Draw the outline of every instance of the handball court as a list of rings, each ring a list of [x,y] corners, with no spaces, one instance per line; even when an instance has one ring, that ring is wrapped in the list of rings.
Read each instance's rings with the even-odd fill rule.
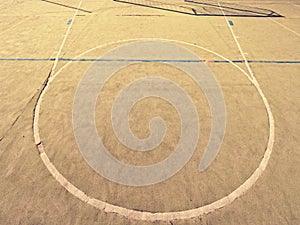
[[[300,224],[299,176],[300,170],[299,135],[300,88],[300,2],[296,0],[287,1],[279,0],[246,1],[238,0],[219,1],[211,0],[71,0],[8,0],[0,3],[0,119],[0,224],[179,224]],[[136,80],[149,77],[164,78],[172,81],[188,94],[198,114],[200,130],[194,153],[186,164],[173,176],[159,183],[145,186],[134,186],[118,184],[102,176],[89,166],[79,149],[74,135],[73,118],[74,99],[78,85],[91,66],[96,63],[115,65],[129,61],[127,66],[121,68],[105,81],[95,104],[95,125],[100,139],[114,158],[127,164],[141,166],[151,165],[162,161],[170,156],[180,139],[181,116],[172,104],[159,97],[148,97],[134,104],[128,116],[129,127],[136,138],[145,139],[150,135],[149,120],[159,116],[164,120],[167,130],[161,144],[150,151],[142,152],[134,151],[120,142],[115,134],[111,119],[112,105],[121,91]],[[222,91],[223,99],[226,106],[226,127],[220,150],[206,170],[199,172],[198,167],[210,138],[213,117],[211,105],[204,90],[184,71],[170,63],[183,63],[186,68],[198,63],[210,70]],[[157,51],[163,58],[147,58],[146,52],[133,59],[129,57],[104,58],[110,51],[137,43],[166,43],[183,48],[195,55],[198,59],[174,58],[175,51],[165,52],[157,44]],[[162,87],[161,92],[169,92]]]

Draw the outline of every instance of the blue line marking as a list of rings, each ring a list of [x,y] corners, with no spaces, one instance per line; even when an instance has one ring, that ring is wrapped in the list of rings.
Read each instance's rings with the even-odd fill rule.
[[[0,58],[0,61],[53,61],[56,59],[54,58]]]
[[[157,59],[87,59],[81,58],[81,59],[63,58],[59,58],[59,61],[76,61],[80,62],[85,61],[90,61],[111,62],[177,62],[192,63],[207,62],[204,60],[195,60],[183,59],[175,60],[161,59],[155,60]]]
[[[155,62],[168,63],[172,62],[193,63],[231,63],[229,62],[238,63],[245,63],[245,60],[235,60],[235,59],[230,61],[226,60],[198,60],[180,59],[176,60],[162,59],[157,59],[159,60],[153,59],[107,59],[85,58],[58,58],[58,61],[62,61],[81,62]],[[300,64],[300,60],[248,60],[248,63],[252,63],[271,64]],[[0,61],[55,61],[55,58],[0,58]]]

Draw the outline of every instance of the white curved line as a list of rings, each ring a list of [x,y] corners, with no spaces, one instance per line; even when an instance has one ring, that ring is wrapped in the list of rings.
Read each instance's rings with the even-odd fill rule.
[[[267,111],[270,129],[269,130],[269,136],[267,148],[259,165],[252,175],[241,185],[238,188],[228,195],[210,204],[189,210],[160,213],[145,212],[129,209],[104,202],[88,196],[75,186],[68,181],[54,166],[49,159],[44,150],[44,147],[39,138],[39,130],[35,128],[33,131],[36,144],[40,153],[40,156],[48,170],[57,181],[68,191],[76,197],[94,207],[109,213],[115,213],[129,219],[149,221],[167,221],[188,219],[198,217],[210,213],[223,207],[231,203],[236,199],[243,195],[248,190],[249,190],[258,179],[266,168],[271,155],[275,137],[275,124],[269,104],[256,79],[251,79],[247,73],[241,68],[226,58],[212,51],[202,47],[182,41],[153,38],[142,39],[136,39],[122,40],[101,45],[91,49],[75,57],[78,58],[87,53],[92,51],[109,45],[140,40],[158,40],[175,42],[184,44],[202,49],[212,53],[229,62],[241,71],[253,84],[262,98]],[[68,62],[58,71],[51,77],[48,84],[65,68],[72,62]],[[39,110],[36,110],[35,112],[34,123],[38,128]],[[39,108],[42,101],[43,94],[46,92],[48,85],[47,85],[37,103],[37,108]]]

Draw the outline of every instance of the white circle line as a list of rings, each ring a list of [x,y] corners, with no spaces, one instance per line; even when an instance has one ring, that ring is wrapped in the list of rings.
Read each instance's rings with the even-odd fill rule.
[[[129,219],[149,221],[167,221],[189,219],[202,216],[224,207],[243,195],[246,191],[250,189],[258,179],[266,168],[270,158],[275,138],[275,124],[270,106],[255,77],[251,78],[244,70],[230,60],[219,54],[203,47],[186,42],[159,38],[141,38],[137,39],[121,40],[104,44],[88,50],[75,57],[78,58],[94,50],[115,44],[119,44],[127,42],[143,40],[157,40],[175,42],[195,47],[209,52],[229,62],[243,73],[253,84],[260,95],[266,108],[269,122],[269,135],[268,144],[263,157],[259,165],[250,177],[242,184],[230,194],[212,203],[196,208],[188,210],[169,212],[154,213],[129,209],[111,204],[88,196],[66,179],[55,167],[51,162],[45,152],[43,144],[40,138],[38,125],[39,117],[40,107],[44,94],[55,77],[65,68],[71,63],[71,61],[67,63],[51,77],[37,102],[34,112],[33,130],[35,142],[40,153],[40,156],[45,165],[54,178],[70,193],[81,200],[98,209],[110,213],[115,213]]]

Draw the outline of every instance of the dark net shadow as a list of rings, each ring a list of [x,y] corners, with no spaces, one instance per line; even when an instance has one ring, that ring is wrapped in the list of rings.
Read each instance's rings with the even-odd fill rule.
[[[255,7],[243,5],[235,3],[231,3],[211,1],[189,0],[184,0],[189,6],[194,7],[198,16],[220,16],[243,17],[281,17],[283,16],[271,10]]]
[[[242,5],[234,3],[229,3],[223,2],[219,3],[216,1],[205,1],[193,0],[171,1],[174,3],[168,3],[167,0],[164,2],[153,0],[112,0],[118,2],[141,6],[151,8],[174,12],[196,16],[220,16],[245,17],[282,17],[281,15],[271,10],[261,8]]]
[[[67,5],[55,2],[47,0],[41,0],[41,1],[56,5],[66,8],[73,9],[73,10],[77,10],[77,8],[72,6]],[[87,13],[91,13],[93,12],[83,9],[79,8],[78,11],[84,12]]]
[[[195,9],[191,7],[187,6],[183,6],[175,4],[165,3],[167,2],[162,2],[151,0],[114,0],[112,1],[124,3],[141,6],[145,7],[158,9],[162,10],[175,12],[185,14],[193,15],[197,15],[197,13]]]

